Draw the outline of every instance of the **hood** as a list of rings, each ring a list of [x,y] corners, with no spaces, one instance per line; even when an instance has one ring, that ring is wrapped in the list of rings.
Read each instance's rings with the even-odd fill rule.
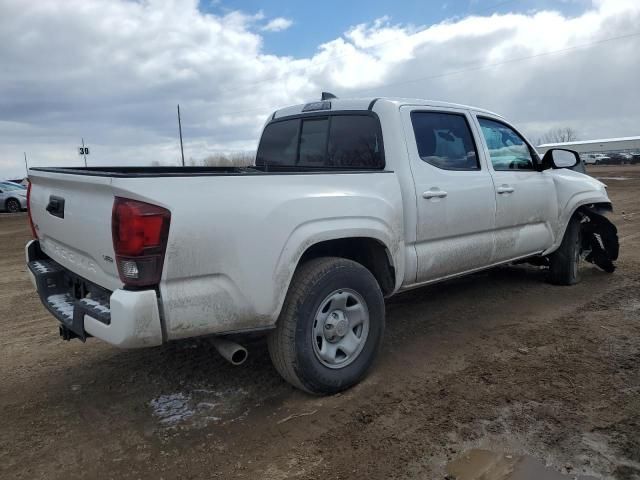
[[[595,190],[602,190],[608,187],[607,185],[601,181],[588,175],[568,169],[563,168],[561,169],[553,170],[554,178],[555,178],[563,182],[575,183],[577,185],[579,184],[586,188],[591,188]]]

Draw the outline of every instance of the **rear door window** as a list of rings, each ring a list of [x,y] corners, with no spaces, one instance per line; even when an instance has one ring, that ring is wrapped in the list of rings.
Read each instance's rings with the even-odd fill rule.
[[[477,151],[469,125],[464,115],[451,113],[415,111],[411,113],[411,119],[419,155],[422,160],[438,168],[449,170],[479,170],[479,165]]]

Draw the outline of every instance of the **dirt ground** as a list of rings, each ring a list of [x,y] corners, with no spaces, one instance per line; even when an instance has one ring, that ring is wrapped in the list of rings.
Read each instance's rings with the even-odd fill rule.
[[[310,397],[284,384],[270,364],[263,339],[250,341],[250,359],[238,368],[223,361],[207,340],[185,341],[143,351],[120,351],[96,340],[65,342],[59,338],[56,323],[40,304],[25,274],[23,246],[29,237],[26,215],[0,215],[0,478],[85,478],[432,479],[457,478],[446,465],[476,448],[511,456],[526,454],[559,472],[591,475],[597,478],[640,479],[640,166],[636,167],[593,167],[590,174],[606,179],[616,212],[611,216],[619,228],[622,255],[612,276],[590,266],[583,267],[583,282],[573,287],[555,287],[544,282],[545,271],[531,266],[505,267],[399,295],[388,302],[386,336],[381,357],[365,382],[345,393],[327,398]]]

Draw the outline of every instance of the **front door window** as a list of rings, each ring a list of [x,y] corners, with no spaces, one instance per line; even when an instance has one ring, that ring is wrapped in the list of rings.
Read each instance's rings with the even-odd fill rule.
[[[521,170],[535,170],[534,155],[529,146],[519,134],[507,125],[497,121],[480,117],[478,120],[489,151],[490,157],[494,170],[498,171]]]

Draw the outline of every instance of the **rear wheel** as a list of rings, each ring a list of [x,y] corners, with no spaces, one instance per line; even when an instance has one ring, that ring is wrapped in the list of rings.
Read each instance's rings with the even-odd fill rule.
[[[268,337],[269,352],[275,368],[291,384],[312,394],[332,394],[346,389],[357,383],[364,377],[377,355],[384,331],[384,303],[382,293],[376,280],[369,270],[356,262],[342,258],[326,257],[308,261],[298,268],[294,276],[275,330]]]
[[[15,199],[12,198],[6,201],[6,208],[8,212],[13,213],[15,213],[20,212],[21,208],[20,203]]]
[[[549,256],[549,281],[554,284],[561,285],[572,285],[578,283],[580,279],[579,272],[582,250],[582,240],[580,219],[574,215],[570,221],[560,246],[556,251]]]

